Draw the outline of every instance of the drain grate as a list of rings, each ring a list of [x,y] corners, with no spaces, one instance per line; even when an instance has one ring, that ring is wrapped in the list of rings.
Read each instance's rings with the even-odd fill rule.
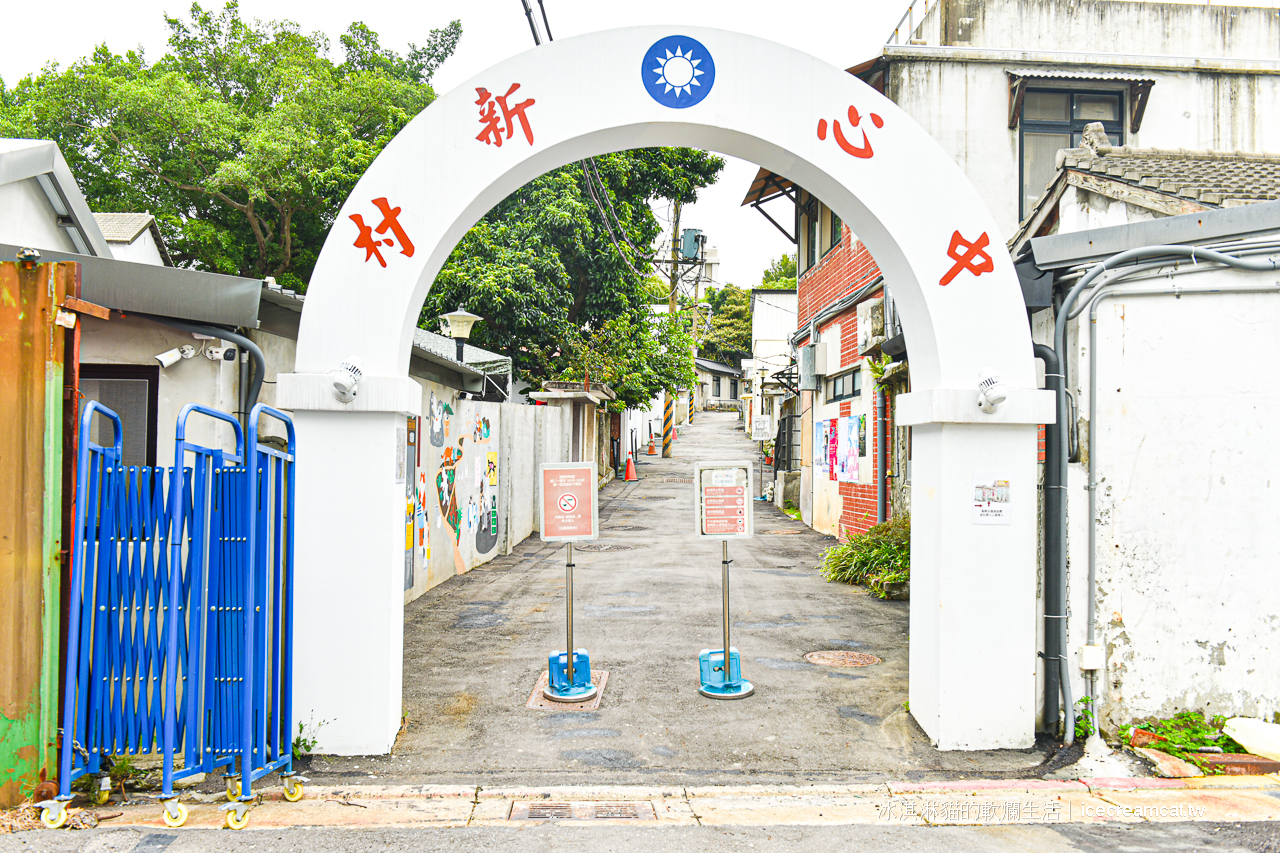
[[[635,525],[620,525],[616,526],[611,526],[607,529],[614,531],[635,532],[652,530],[648,527]]]
[[[649,495],[647,496],[639,496],[629,499],[642,500],[673,500],[675,496],[655,495]]]
[[[663,478],[662,482],[667,483],[692,484],[694,482],[692,478],[672,477]]]
[[[614,801],[610,802],[513,802],[508,816],[508,820],[657,820],[656,812],[651,802],[645,801],[634,802]]]
[[[615,543],[584,542],[575,544],[575,550],[590,552],[613,552],[634,550],[633,546]]]
[[[804,659],[808,662],[816,665],[832,667],[859,667],[872,665],[880,663],[881,659],[873,655],[845,650],[828,650],[826,651],[814,651],[804,655]]]
[[[759,534],[764,535],[797,535],[805,532],[801,530],[768,530],[766,531],[758,531]]]

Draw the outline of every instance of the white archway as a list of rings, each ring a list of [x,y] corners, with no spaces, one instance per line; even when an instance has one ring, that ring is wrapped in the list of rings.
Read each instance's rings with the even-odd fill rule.
[[[310,283],[298,341],[296,373],[279,377],[279,404],[294,411],[300,441],[299,494],[296,702],[299,717],[332,720],[321,733],[321,749],[342,753],[387,752],[399,726],[403,616],[401,586],[403,491],[393,480],[396,426],[420,408],[420,388],[407,376],[412,332],[430,285],[458,241],[490,208],[530,179],[577,159],[640,146],[691,146],[747,159],[793,180],[827,202],[869,247],[893,290],[911,346],[913,392],[898,399],[897,424],[913,426],[911,712],[939,746],[948,749],[1026,747],[1034,740],[1036,425],[1053,419],[1053,395],[1037,391],[1030,335],[1017,279],[997,228],[977,191],[939,146],[897,106],[847,73],[783,46],[732,32],[684,27],[637,27],[559,41],[504,61],[433,103],[398,135],[365,173],[335,221]],[[1009,525],[975,525],[972,507],[975,470],[1001,472],[1012,483]],[[349,405],[333,399],[325,373],[353,354],[364,360],[360,397]],[[1000,372],[1011,391],[995,415],[977,407],[977,381],[984,366]],[[672,64],[674,83],[702,70],[686,88],[651,87],[673,46],[697,61]]]

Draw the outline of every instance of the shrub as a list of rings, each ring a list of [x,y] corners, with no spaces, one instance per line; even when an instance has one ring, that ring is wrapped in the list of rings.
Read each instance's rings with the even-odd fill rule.
[[[864,534],[847,534],[844,540],[826,551],[819,567],[828,581],[871,586],[877,580],[887,583],[907,581],[910,576],[910,516],[902,516],[873,527]],[[881,597],[886,594],[878,588],[875,593]]]

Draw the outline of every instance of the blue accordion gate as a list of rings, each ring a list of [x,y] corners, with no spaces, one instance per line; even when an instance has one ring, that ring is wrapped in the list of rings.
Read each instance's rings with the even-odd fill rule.
[[[96,402],[87,403],[80,422],[75,528],[59,772],[59,797],[42,804],[44,824],[53,828],[65,823],[72,782],[84,776],[98,777],[97,801],[109,796],[110,756],[148,754],[163,759],[161,800],[166,825],[181,826],[187,810],[174,793],[174,783],[196,774],[224,773],[228,785],[227,826],[242,829],[254,797],[252,783],[273,772],[281,774],[287,800],[301,799],[303,778],[292,773],[292,674],[295,433],[289,416],[261,403],[250,414],[247,443],[238,422],[228,414],[190,403],[178,416],[173,468],[122,465],[123,429],[118,415]],[[188,422],[194,415],[223,422],[235,431],[234,453],[187,440]],[[261,438],[258,423],[265,417],[282,426],[285,439]],[[112,444],[93,442],[94,426],[111,426]]]

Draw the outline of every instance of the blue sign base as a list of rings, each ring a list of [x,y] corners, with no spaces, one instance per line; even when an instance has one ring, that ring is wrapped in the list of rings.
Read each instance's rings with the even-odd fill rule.
[[[701,682],[700,693],[710,698],[723,699],[732,699],[745,698],[753,693],[754,688],[751,682],[741,679],[739,651],[731,647],[729,651],[729,665],[726,673],[723,650],[702,650],[699,657]]]
[[[549,655],[548,686],[544,690],[544,696],[554,701],[567,702],[580,702],[592,699],[598,691],[591,680],[591,672],[589,655],[586,649],[576,649],[573,654],[573,682],[569,682],[567,653],[563,651],[554,651]]]

